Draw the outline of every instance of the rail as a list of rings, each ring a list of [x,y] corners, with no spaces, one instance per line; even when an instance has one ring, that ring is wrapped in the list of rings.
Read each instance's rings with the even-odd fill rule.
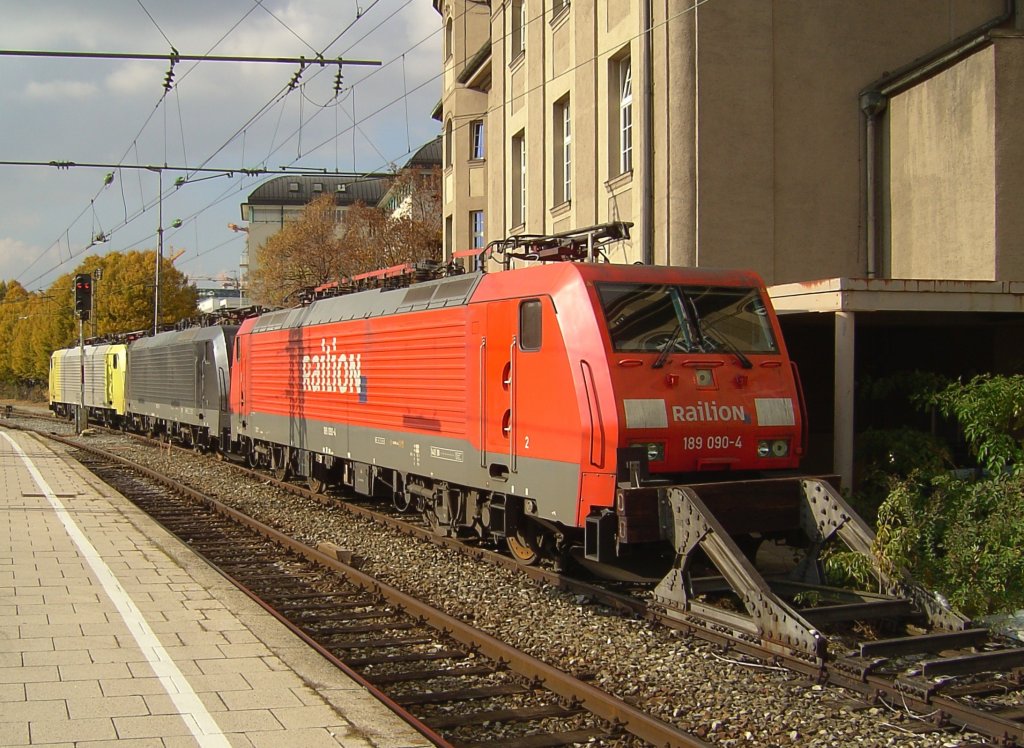
[[[540,685],[571,703],[579,705],[600,718],[653,745],[684,748],[704,748],[707,743],[652,716],[616,697],[584,682],[441,611],[426,603],[371,576],[327,553],[311,547],[192,488],[124,458],[78,440],[45,434],[49,438],[74,448],[86,451],[129,468],[254,531],[278,545],[341,576],[348,582],[398,607],[407,615],[426,623],[474,651],[503,664],[526,680]],[[342,663],[343,668],[409,722],[404,712],[391,697]],[[424,735],[443,745],[449,745],[426,725]],[[414,717],[410,724],[418,727]]]

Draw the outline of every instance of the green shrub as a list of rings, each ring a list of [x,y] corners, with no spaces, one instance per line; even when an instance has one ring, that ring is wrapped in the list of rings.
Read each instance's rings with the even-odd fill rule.
[[[1007,470],[1018,472],[1024,470],[1024,449],[1020,440],[1024,432],[1024,375],[1006,376],[978,375],[966,383],[954,382],[942,390],[931,394],[923,393],[915,399],[924,407],[934,406],[944,416],[956,419],[962,429],[964,437],[981,466],[992,472]]]
[[[868,523],[875,523],[879,506],[888,496],[893,479],[904,479],[916,472],[934,475],[952,467],[952,461],[949,451],[938,438],[922,431],[910,428],[893,429],[872,429],[859,434],[857,440],[857,488],[851,499],[853,506]]]
[[[971,617],[1024,608],[1024,482],[1024,475],[1002,475],[986,480],[966,481],[945,475],[929,478],[916,474],[909,479],[897,482],[879,510],[875,551],[882,563],[890,568],[905,567],[921,583],[944,594],[954,607]]]
[[[839,550],[839,545],[833,544],[826,548],[822,555],[822,561],[826,578],[828,584],[834,586],[862,590],[869,589],[876,585],[872,560],[866,556],[847,550]]]
[[[869,393],[872,400],[904,393],[917,408],[953,420],[978,465],[988,473],[980,480],[966,480],[953,474],[950,453],[933,435],[907,428],[871,431],[858,436],[858,491],[852,499],[857,510],[877,525],[875,555],[886,570],[907,569],[918,582],[944,595],[955,608],[972,617],[1024,608],[1024,446],[1024,376],[979,375],[966,382],[945,383],[934,377],[918,374],[879,381]],[[825,564],[830,575],[840,579],[859,579],[864,571],[838,553]]]

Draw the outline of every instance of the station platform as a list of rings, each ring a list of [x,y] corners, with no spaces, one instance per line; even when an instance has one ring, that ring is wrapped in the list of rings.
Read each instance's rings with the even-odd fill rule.
[[[355,748],[415,748],[432,745],[354,681],[345,676],[137,508],[63,452],[31,434],[0,428],[0,745],[32,745],[145,747],[340,746]]]

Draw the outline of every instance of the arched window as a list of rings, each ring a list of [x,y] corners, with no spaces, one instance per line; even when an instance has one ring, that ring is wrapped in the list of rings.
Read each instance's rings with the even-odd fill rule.
[[[445,164],[446,168],[452,166],[453,156],[453,127],[452,120],[449,118],[446,123],[445,128],[444,151]]]

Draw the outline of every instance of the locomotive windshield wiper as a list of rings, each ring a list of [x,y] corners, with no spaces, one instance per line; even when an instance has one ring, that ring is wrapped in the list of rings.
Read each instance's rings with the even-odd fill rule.
[[[701,328],[701,335],[703,340],[710,342],[718,346],[735,355],[744,369],[752,369],[753,365],[749,358],[733,343],[724,336],[711,331],[705,331],[702,323]]]
[[[753,365],[749,358],[724,336],[706,328],[705,319],[699,314],[696,304],[690,296],[686,295],[685,297],[695,323],[696,336],[701,350],[708,353],[720,347],[735,355],[744,369],[752,369]]]
[[[671,336],[666,341],[661,348],[659,356],[651,366],[656,369],[662,368],[665,364],[671,351],[675,346],[681,335],[684,327],[679,322],[676,326]]]

